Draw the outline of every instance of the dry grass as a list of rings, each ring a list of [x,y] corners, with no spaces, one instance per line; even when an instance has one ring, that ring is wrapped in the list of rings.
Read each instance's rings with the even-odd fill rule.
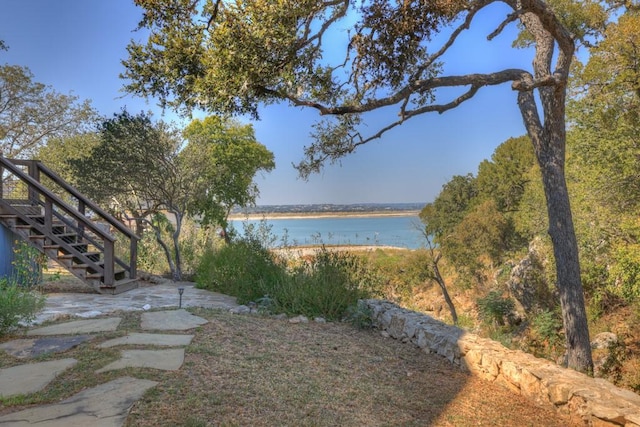
[[[93,340],[63,354],[40,357],[39,361],[72,356],[80,361],[77,365],[62,374],[41,392],[15,399],[0,399],[0,415],[37,405],[56,402],[80,391],[124,375],[155,380],[161,382],[134,405],[125,426],[417,426],[465,426],[474,425],[497,426],[566,426],[568,422],[549,408],[540,408],[503,388],[481,380],[455,368],[439,356],[425,354],[410,344],[404,344],[382,336],[374,330],[359,330],[347,324],[295,324],[267,317],[233,315],[216,310],[196,310],[195,314],[207,318],[209,323],[192,331],[196,337],[187,348],[185,362],[180,371],[170,372],[133,368],[99,374],[93,372],[119,357],[116,349],[96,349],[99,342],[139,330],[140,313],[116,313],[124,319],[116,332],[99,334]],[[0,368],[25,363],[2,352],[0,356]]]
[[[199,426],[397,426],[537,425],[556,426],[567,425],[567,421],[549,409],[542,409],[498,386],[482,381],[456,369],[440,357],[423,353],[411,345],[384,338],[374,331],[362,331],[345,324],[311,324],[294,325],[284,321],[261,317],[235,316],[220,312],[200,311],[198,315],[208,318],[211,322],[199,329],[193,342],[188,348],[183,368],[147,394],[131,411],[126,426],[153,426],[176,425]]]

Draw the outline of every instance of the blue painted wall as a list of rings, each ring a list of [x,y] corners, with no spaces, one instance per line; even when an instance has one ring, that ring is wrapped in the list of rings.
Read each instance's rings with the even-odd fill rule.
[[[12,263],[14,255],[13,248],[14,241],[18,238],[12,231],[1,225],[0,226],[0,278],[4,277],[11,276],[13,268]]]

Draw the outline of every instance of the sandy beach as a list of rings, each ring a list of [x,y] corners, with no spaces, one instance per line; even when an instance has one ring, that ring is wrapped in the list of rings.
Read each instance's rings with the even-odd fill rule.
[[[367,245],[324,245],[325,249],[329,251],[345,251],[357,253],[368,252],[372,252],[379,249],[385,251],[412,251],[412,249],[402,248],[404,247]],[[317,252],[322,249],[323,245],[308,246],[294,246],[283,248],[275,248],[271,249],[272,252],[279,255],[284,256],[291,259],[313,255]]]
[[[391,211],[355,212],[312,212],[306,213],[302,212],[292,213],[274,213],[244,214],[231,214],[229,217],[230,220],[260,220],[264,219],[268,220],[273,219],[308,219],[331,218],[344,218],[348,217],[355,218],[380,217],[401,217],[418,216],[419,211]]]

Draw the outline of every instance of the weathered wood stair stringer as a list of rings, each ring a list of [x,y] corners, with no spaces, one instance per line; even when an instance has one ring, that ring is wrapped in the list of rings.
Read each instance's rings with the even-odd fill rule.
[[[40,162],[33,160],[20,160],[8,159],[0,156],[0,223],[11,230],[76,276],[100,292],[115,294],[137,287],[136,276],[137,245],[138,237],[130,230],[83,195]],[[72,206],[40,182],[41,174],[46,176],[67,199],[77,202]],[[126,254],[124,258],[116,255],[116,243],[128,242],[128,247],[118,252]],[[7,188],[6,182],[13,184],[13,188]],[[20,169],[27,166],[28,174]],[[110,233],[116,233],[118,239]],[[86,213],[92,214],[90,219]]]

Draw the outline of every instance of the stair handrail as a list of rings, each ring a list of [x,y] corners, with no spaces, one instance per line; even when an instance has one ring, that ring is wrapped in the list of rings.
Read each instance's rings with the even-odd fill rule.
[[[114,257],[115,262],[128,269],[131,278],[135,278],[136,274],[137,254],[137,243],[141,238],[135,234],[132,230],[127,227],[120,221],[97,205],[90,199],[81,193],[74,187],[68,184],[65,180],[52,170],[38,160],[31,160],[35,165],[39,172],[42,172],[81,203],[123,234],[129,239],[130,244],[129,248],[130,254],[130,259],[128,265],[124,263],[118,257]],[[77,209],[83,214],[85,213],[83,209]]]
[[[8,170],[29,185],[30,193],[35,190],[49,200],[59,206],[71,216],[106,241],[110,242],[108,251],[105,244],[105,269],[113,274],[113,262],[122,263],[113,252],[114,244],[116,240],[114,236],[95,225],[95,223],[87,218],[82,210],[69,205],[39,182],[39,172],[42,172],[68,193],[79,201],[80,206],[87,207],[127,237],[130,241],[129,266],[128,264],[129,277],[135,279],[136,275],[137,251],[137,242],[140,238],[120,222],[70,185],[54,172],[45,166],[39,161],[33,160],[7,159],[0,154],[0,163]],[[112,285],[113,277],[107,277],[105,270],[105,285]],[[16,166],[28,166],[30,173],[26,174]],[[35,170],[30,169],[35,166]]]
[[[91,221],[87,218],[77,209],[69,205],[35,179],[22,171],[13,164],[13,161],[3,157],[0,157],[0,163],[7,169],[22,180],[28,183],[30,187],[34,187],[39,192],[59,206],[69,214],[82,223],[94,232],[103,238],[112,242],[117,241],[111,234],[98,227]]]
[[[131,239],[140,240],[140,237],[114,217],[85,196],[72,186],[68,184],[65,180],[38,160],[25,161],[23,160],[17,160],[20,162],[34,162],[38,170],[42,172],[71,195],[80,201],[87,207],[111,225]]]

